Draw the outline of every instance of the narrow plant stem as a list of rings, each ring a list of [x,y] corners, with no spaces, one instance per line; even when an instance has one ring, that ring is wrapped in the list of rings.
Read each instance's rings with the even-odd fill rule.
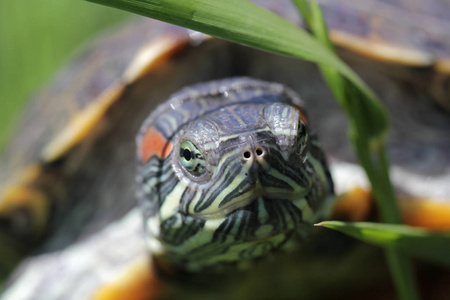
[[[349,116],[350,126],[350,135],[356,154],[368,177],[381,215],[381,220],[386,223],[401,224],[401,218],[396,199],[394,190],[389,177],[389,163],[387,157],[384,136],[373,141],[369,137],[370,128],[366,128],[364,118],[370,117],[362,105],[363,101],[357,101],[359,97],[365,97],[352,83],[342,78],[340,74],[328,66],[321,65],[320,69],[333,94]],[[409,258],[392,249],[388,248],[384,251],[399,298],[403,300],[415,300],[419,298],[414,276],[412,263]],[[293,0],[308,25],[313,33],[323,45],[334,51],[334,48],[330,41],[325,22],[319,4],[314,0],[310,3],[305,0]]]
[[[401,217],[396,202],[394,191],[389,178],[388,165],[385,147],[382,147],[378,153],[378,164],[375,166],[370,158],[369,149],[362,150],[358,142],[354,140],[354,144],[360,161],[365,169],[371,183],[373,192],[381,213],[381,218],[383,222],[388,223],[401,224]],[[387,248],[385,254],[387,261],[399,298],[403,300],[416,300],[420,299],[414,275],[414,269],[411,260],[406,256],[393,249]]]
[[[411,262],[409,258],[403,254],[393,249],[385,248],[385,254],[394,282],[395,287],[398,293],[399,299],[410,300],[416,300],[420,299],[419,294],[417,290],[416,285],[412,285],[412,283],[415,283],[415,279],[413,275],[413,268]]]
[[[398,207],[393,187],[390,180],[388,163],[386,157],[386,151],[384,145],[381,145],[377,152],[372,157],[368,145],[356,137],[352,137],[352,140],[358,159],[365,170],[372,187],[373,194],[381,215],[381,221],[386,223],[399,224],[401,223],[401,216]]]

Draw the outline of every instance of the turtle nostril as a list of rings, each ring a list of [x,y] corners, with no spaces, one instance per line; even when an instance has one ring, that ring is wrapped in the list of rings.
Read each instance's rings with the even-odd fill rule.
[[[257,148],[256,151],[256,155],[258,156],[262,156],[264,153],[263,149],[259,148]]]
[[[243,155],[245,159],[249,159],[251,156],[251,152],[247,150],[247,151],[244,152]]]

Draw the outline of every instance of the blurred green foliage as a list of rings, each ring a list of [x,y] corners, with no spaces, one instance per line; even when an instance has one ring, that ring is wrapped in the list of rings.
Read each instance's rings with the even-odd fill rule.
[[[81,1],[65,0],[0,0],[0,150],[7,139],[15,122],[20,116],[19,112],[27,99],[61,67],[80,46],[84,42],[98,31],[123,19],[130,15],[114,9],[102,7]]]

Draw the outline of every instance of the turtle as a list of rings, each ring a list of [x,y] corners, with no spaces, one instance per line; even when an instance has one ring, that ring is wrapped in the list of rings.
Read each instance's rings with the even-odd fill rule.
[[[325,217],[356,221],[376,218],[367,182],[347,142],[345,116],[333,101],[314,65],[211,38],[200,33],[148,19],[136,19],[96,41],[56,77],[55,81],[32,100],[14,137],[0,157],[2,192],[0,210],[2,267],[29,248],[35,248],[5,283],[2,299],[152,299],[156,297],[179,299],[222,299],[274,298],[295,299],[384,298],[393,296],[379,250],[332,232],[313,228],[311,224]],[[450,188],[445,183],[450,179],[450,118],[445,108],[448,104],[448,35],[447,4],[438,0],[424,6],[411,1],[361,1],[357,5],[347,2],[321,1],[330,27],[330,33],[342,56],[380,96],[391,113],[393,128],[389,145],[393,179],[399,194],[404,220],[408,224],[442,231],[450,228]],[[448,271],[425,265],[422,280],[427,298],[441,299],[447,293]],[[298,23],[302,22],[288,1],[254,1]],[[417,17],[430,23],[420,30],[421,41],[406,33],[416,32]],[[271,212],[264,226],[256,213],[271,205]],[[208,197],[197,197],[203,179],[209,182]],[[272,234],[281,221],[289,230]],[[297,168],[299,158],[306,158],[307,168]],[[308,196],[302,192],[305,184],[310,188]],[[253,234],[253,243],[243,238]],[[253,196],[244,195],[250,188]]]

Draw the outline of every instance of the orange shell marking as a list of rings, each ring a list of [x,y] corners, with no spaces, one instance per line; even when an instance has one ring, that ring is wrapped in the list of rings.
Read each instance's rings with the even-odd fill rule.
[[[421,199],[413,199],[413,200],[405,198],[406,199],[400,199],[400,207],[402,211],[403,218],[405,223],[414,226],[424,227],[431,230],[442,231],[446,231],[450,230],[450,207],[449,202],[439,202],[435,200],[423,198]]]
[[[360,222],[368,219],[369,214],[373,208],[373,201],[371,193],[367,190],[359,187],[356,187],[351,190],[337,197],[335,206],[334,206],[332,219],[344,220],[348,220],[354,222]]]
[[[151,156],[156,155],[161,158],[164,158],[168,156],[172,148],[172,143],[166,140],[164,136],[153,127],[149,127],[145,133],[140,146],[140,155],[142,162],[146,163]]]
[[[117,278],[111,282],[102,286],[90,300],[121,300],[125,299],[130,300],[140,300],[157,299],[161,296],[168,293],[166,287],[160,282],[152,268],[152,262],[147,258],[140,258],[134,262]]]

